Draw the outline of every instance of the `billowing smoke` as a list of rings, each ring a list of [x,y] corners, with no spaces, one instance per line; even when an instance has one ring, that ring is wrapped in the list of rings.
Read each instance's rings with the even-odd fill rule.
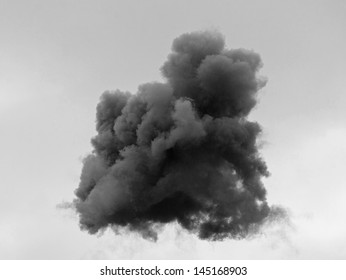
[[[79,215],[81,228],[93,234],[109,226],[115,229],[123,228],[140,233],[144,237],[156,240],[157,229],[168,223],[177,222],[185,229],[196,234],[202,239],[219,240],[225,238],[244,238],[262,225],[273,212],[266,201],[266,191],[261,181],[262,177],[268,175],[266,164],[260,156],[256,142],[261,130],[259,124],[247,120],[247,116],[255,105],[257,92],[266,83],[256,75],[262,64],[260,57],[257,53],[243,49],[225,49],[223,36],[216,32],[197,32],[182,35],[173,41],[172,52],[161,69],[167,83],[150,83],[139,86],[138,92],[134,95],[118,90],[104,92],[97,107],[97,134],[92,140],[93,152],[85,158],[79,186],[75,193],[77,197],[73,203]]]

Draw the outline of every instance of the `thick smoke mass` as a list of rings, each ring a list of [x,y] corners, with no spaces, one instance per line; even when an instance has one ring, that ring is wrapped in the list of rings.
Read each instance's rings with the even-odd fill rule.
[[[266,191],[261,181],[262,177],[268,175],[266,164],[260,156],[256,140],[261,131],[259,124],[247,120],[247,116],[255,105],[257,92],[266,83],[256,75],[262,64],[260,57],[257,53],[243,49],[225,49],[224,37],[216,32],[196,32],[183,35],[173,40],[172,51],[161,70],[167,82],[142,84],[135,95],[118,90],[104,92],[97,107],[97,135],[92,139],[93,151],[84,161],[79,187],[74,191],[77,197],[73,203],[79,215],[81,228],[93,234],[109,226],[139,232],[143,237],[156,240],[159,226],[175,221],[185,229],[196,234],[202,239],[219,240],[226,238],[244,238],[257,229],[273,212],[266,202]]]

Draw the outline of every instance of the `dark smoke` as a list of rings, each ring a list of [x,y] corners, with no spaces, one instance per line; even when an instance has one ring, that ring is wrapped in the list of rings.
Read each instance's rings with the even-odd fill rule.
[[[243,49],[225,50],[223,36],[215,32],[196,32],[183,35],[174,40],[171,53],[161,70],[168,83],[150,83],[141,85],[135,95],[120,91],[104,92],[97,107],[97,135],[92,139],[93,153],[85,159],[79,186],[75,193],[77,197],[73,203],[79,214],[81,228],[92,234],[111,225],[114,229],[124,228],[141,233],[144,238],[157,239],[157,228],[165,224],[176,221],[185,229],[196,234],[202,239],[219,240],[225,238],[244,238],[260,227],[273,212],[266,202],[266,191],[261,181],[262,177],[268,175],[266,164],[259,155],[256,140],[262,129],[256,122],[250,122],[246,118],[256,103],[256,93],[266,83],[255,75],[262,65],[260,57],[257,53]]]

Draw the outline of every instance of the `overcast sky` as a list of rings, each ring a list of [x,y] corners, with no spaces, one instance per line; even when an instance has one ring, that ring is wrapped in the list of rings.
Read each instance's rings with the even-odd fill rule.
[[[128,1],[0,0],[0,175],[0,259],[37,259],[140,258],[177,259],[181,258],[268,259],[346,259],[346,78],[345,64],[346,60],[346,2],[341,0],[243,1],[200,1]],[[118,236],[109,230],[99,237],[80,231],[77,218],[73,212],[56,208],[56,204],[74,199],[73,192],[78,185],[83,158],[91,151],[90,139],[95,133],[95,107],[102,92],[108,89],[128,90],[135,94],[138,84],[163,80],[159,70],[170,51],[172,40],[183,33],[215,28],[225,35],[228,49],[242,47],[254,50],[260,54],[264,63],[261,74],[268,78],[268,84],[259,94],[259,103],[249,118],[260,123],[264,129],[262,154],[272,175],[265,181],[269,204],[278,204],[288,208],[291,214],[291,224],[272,225],[258,238],[240,241],[208,242],[182,232],[175,224],[166,228],[157,243],[143,240],[135,234]]]

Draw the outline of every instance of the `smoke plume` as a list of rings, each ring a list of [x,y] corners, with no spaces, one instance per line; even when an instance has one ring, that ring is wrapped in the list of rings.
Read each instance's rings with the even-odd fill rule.
[[[172,51],[161,70],[167,83],[150,83],[139,86],[136,95],[118,90],[104,92],[97,107],[96,135],[92,140],[93,152],[85,158],[79,186],[75,192],[77,198],[72,202],[79,215],[81,228],[93,234],[109,226],[115,229],[125,229],[138,232],[145,238],[156,239],[158,229],[165,224],[176,221],[185,229],[198,235],[201,239],[218,240],[225,238],[243,238],[260,227],[273,212],[266,200],[266,191],[261,181],[262,177],[268,175],[266,164],[260,156],[256,142],[261,130],[259,124],[247,120],[247,116],[255,105],[257,92],[266,83],[256,75],[262,64],[260,57],[257,53],[244,49],[226,49],[223,36],[216,32],[195,32],[181,35],[173,41]]]

